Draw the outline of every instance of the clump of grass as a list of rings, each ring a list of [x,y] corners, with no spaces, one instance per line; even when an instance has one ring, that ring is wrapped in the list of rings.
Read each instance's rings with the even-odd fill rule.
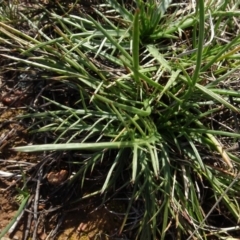
[[[123,231],[133,204],[137,200],[141,199],[143,213],[135,226],[135,239],[165,239],[166,235],[171,235],[175,239],[192,238],[207,239],[210,234],[220,238],[228,236],[230,228],[213,227],[208,221],[208,209],[203,203],[210,197],[226,208],[236,226],[239,216],[238,200],[235,195],[239,188],[239,183],[235,181],[238,177],[233,170],[239,168],[239,157],[226,150],[221,142],[224,136],[235,140],[239,138],[240,134],[230,126],[221,123],[211,124],[224,108],[233,114],[239,114],[240,110],[236,105],[229,102],[229,98],[240,98],[239,90],[229,87],[235,80],[239,65],[239,53],[240,34],[234,34],[234,25],[239,15],[237,4],[230,1],[219,2],[209,1],[198,1],[197,5],[172,4],[168,1],[133,1],[131,10],[114,0],[109,0],[94,11],[98,16],[98,20],[84,13],[61,16],[45,9],[55,24],[51,28],[52,34],[47,35],[30,19],[26,19],[29,25],[38,32],[38,38],[32,38],[1,22],[0,26],[5,29],[4,34],[20,44],[20,57],[1,55],[19,63],[45,70],[51,79],[63,82],[78,92],[78,100],[74,106],[63,105],[56,100],[44,98],[59,109],[26,115],[22,117],[32,117],[45,124],[40,129],[32,131],[57,133],[56,141],[48,144],[19,147],[15,150],[28,152],[37,151],[48,151],[79,150],[88,152],[88,158],[82,161],[78,171],[72,181],[81,177],[83,186],[86,171],[91,171],[103,162],[111,160],[104,182],[98,192],[102,194],[118,187],[130,187],[132,193],[120,231]]]

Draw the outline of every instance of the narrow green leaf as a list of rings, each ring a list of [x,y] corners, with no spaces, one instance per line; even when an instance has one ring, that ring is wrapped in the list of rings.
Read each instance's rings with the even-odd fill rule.
[[[137,168],[138,164],[138,146],[136,145],[134,145],[133,149],[133,153],[132,168],[132,182],[135,183],[137,171],[138,167]]]
[[[138,83],[140,83],[139,76],[139,39],[139,17],[140,11],[138,8],[135,12],[135,14],[133,24],[133,38],[132,43],[133,47],[132,51],[133,57],[133,70],[135,81]]]
[[[204,93],[211,97],[211,98],[216,100],[218,102],[222,104],[226,107],[237,113],[240,113],[240,110],[231,104],[229,103],[220,96],[212,91],[201,85],[197,83],[196,82],[196,87]]]
[[[51,144],[35,145],[18,147],[14,148],[14,150],[24,152],[30,152],[47,151],[51,151],[56,150],[54,151],[73,150],[91,150],[93,151],[101,149],[111,149],[128,148],[132,148],[136,144],[140,146],[141,145],[145,145],[146,143],[150,143],[155,142],[155,137],[152,137],[148,139],[135,139],[134,141],[128,142],[108,142],[88,143],[79,143],[59,144]]]
[[[198,77],[199,75],[202,62],[202,55],[204,42],[204,38],[205,34],[204,35],[205,21],[204,3],[204,0],[199,0],[197,4],[199,8],[199,30],[198,41],[197,54],[197,58],[195,70],[192,79],[192,87],[194,87],[198,80]]]

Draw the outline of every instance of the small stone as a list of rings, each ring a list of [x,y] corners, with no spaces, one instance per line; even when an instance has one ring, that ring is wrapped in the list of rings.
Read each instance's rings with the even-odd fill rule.
[[[51,172],[47,175],[47,179],[49,183],[56,186],[59,185],[67,179],[68,175],[68,171],[66,170],[62,170],[59,172]]]

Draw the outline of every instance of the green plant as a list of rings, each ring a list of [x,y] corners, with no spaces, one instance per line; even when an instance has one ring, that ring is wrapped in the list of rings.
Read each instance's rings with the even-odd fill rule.
[[[92,170],[100,163],[111,159],[103,186],[96,193],[104,193],[116,188],[116,184],[120,182],[122,188],[131,186],[132,194],[120,232],[122,232],[134,201],[141,199],[143,212],[136,226],[136,239],[165,239],[166,234],[172,234],[180,239],[193,235],[199,239],[207,239],[208,233],[223,237],[229,233],[219,228],[212,228],[205,218],[206,211],[202,205],[201,200],[204,196],[205,188],[211,188],[211,198],[217,199],[222,196],[222,203],[229,211],[233,219],[237,222],[239,217],[238,201],[235,195],[239,189],[237,181],[231,188],[227,188],[234,178],[233,169],[239,167],[239,157],[230,153],[222,146],[221,137],[239,138],[240,134],[230,130],[226,126],[214,128],[212,122],[214,118],[223,108],[238,114],[240,109],[227,101],[229,97],[240,97],[239,91],[220,86],[236,79],[234,74],[239,66],[239,51],[240,35],[233,35],[226,44],[220,39],[220,33],[215,26],[222,27],[233,24],[235,16],[239,16],[237,5],[228,0],[232,7],[231,11],[225,11],[227,6],[224,2],[200,1],[187,12],[166,3],[165,8],[156,1],[133,1],[132,9],[128,10],[116,1],[109,0],[102,6],[102,11],[95,10],[101,21],[85,14],[60,16],[45,9],[55,24],[52,29],[54,37],[46,35],[28,18],[29,25],[39,31],[39,39],[31,37],[3,23],[0,24],[5,30],[4,34],[21,44],[20,56],[1,55],[19,63],[43,69],[51,79],[61,81],[78,93],[79,98],[75,107],[62,104],[57,101],[45,97],[46,100],[59,109],[29,114],[21,117],[38,119],[38,123],[46,123],[40,129],[32,128],[32,132],[57,132],[57,139],[50,144],[17,147],[17,151],[78,150],[87,151],[89,157],[81,162],[79,170],[69,184],[81,176],[83,186],[85,173]],[[221,167],[216,167],[206,156],[213,159],[214,155],[224,161],[216,160]],[[122,172],[128,172],[123,177]],[[227,196],[224,189],[228,189]]]
[[[1,14],[0,19],[2,21],[10,21],[14,19],[15,18],[16,18],[17,13],[17,9],[18,3],[14,1],[13,2],[7,1],[1,1],[0,14]]]

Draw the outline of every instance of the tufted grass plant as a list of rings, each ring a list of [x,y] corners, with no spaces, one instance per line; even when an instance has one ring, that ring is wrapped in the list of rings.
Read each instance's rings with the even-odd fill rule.
[[[102,195],[117,188],[131,188],[131,197],[119,232],[124,232],[134,201],[142,200],[142,211],[136,223],[131,225],[135,230],[135,239],[165,239],[171,235],[174,239],[206,239],[212,235],[221,238],[234,234],[239,218],[239,201],[237,195],[240,187],[237,174],[240,160],[237,154],[227,151],[222,142],[226,137],[235,143],[240,135],[231,123],[220,123],[221,127],[213,125],[214,116],[219,116],[223,109],[239,117],[240,110],[237,104],[233,104],[229,99],[239,100],[240,96],[239,88],[232,87],[239,73],[239,54],[240,34],[236,27],[239,17],[238,4],[233,1],[198,1],[196,6],[190,2],[173,3],[169,1],[132,1],[131,6],[112,0],[108,0],[94,8],[95,16],[85,13],[59,15],[46,7],[41,6],[54,24],[50,26],[51,34],[46,34],[36,23],[20,12],[21,17],[37,32],[37,38],[23,33],[13,26],[0,21],[0,34],[9,39],[6,43],[10,49],[13,44],[18,44],[19,55],[1,54],[1,56],[12,60],[17,64],[43,70],[50,80],[62,82],[67,88],[72,89],[77,93],[77,102],[71,106],[61,103],[56,99],[44,98],[54,108],[47,111],[26,114],[20,118],[34,118],[38,124],[30,128],[32,133],[48,132],[57,136],[52,143],[18,147],[14,150],[26,152],[78,150],[88,152],[88,158],[80,162],[79,170],[69,182],[82,180],[80,184],[84,185],[86,171],[92,171],[105,161],[111,162],[103,184],[97,193]],[[215,202],[226,208],[232,221],[231,227],[213,226],[207,219],[216,208]],[[208,208],[203,203],[211,199],[213,208]]]

